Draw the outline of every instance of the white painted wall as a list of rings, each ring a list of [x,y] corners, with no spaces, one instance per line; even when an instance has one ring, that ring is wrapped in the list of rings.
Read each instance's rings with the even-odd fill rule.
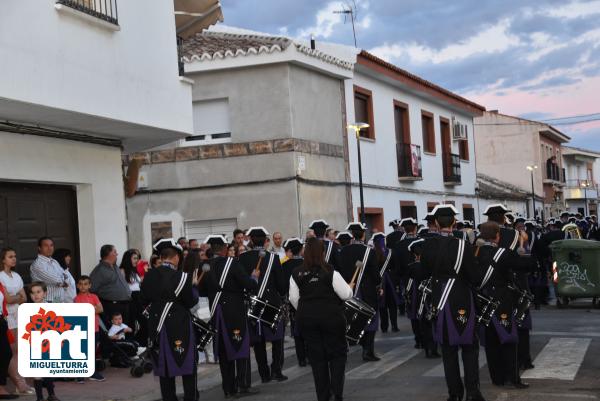
[[[175,22],[173,1],[156,1],[150,6],[146,0],[127,0],[118,2],[119,31],[113,31],[56,9],[55,1],[23,0],[5,0],[0,3],[0,93],[3,98],[143,125],[187,133],[192,133],[191,90],[189,84],[180,81],[178,73]]]
[[[76,186],[79,226],[79,238],[82,274],[90,273],[99,260],[99,249],[104,244],[114,244],[121,255],[127,248],[125,205],[121,165],[121,153],[119,148],[41,137],[0,132],[1,143],[0,150],[0,180],[69,185]]]
[[[353,80],[345,80],[345,88],[347,119],[349,123],[355,122],[353,84],[372,91],[372,96],[375,130],[375,141],[361,140],[361,149],[363,176],[363,183],[391,187],[397,190],[403,188],[420,191],[420,194],[379,189],[370,189],[365,191],[365,207],[383,207],[386,225],[390,220],[400,217],[400,200],[415,201],[420,219],[426,215],[428,202],[455,201],[458,209],[462,212],[462,203],[470,203],[475,207],[476,200],[474,196],[476,179],[473,136],[473,122],[471,117],[461,114],[384,82],[356,71]],[[461,185],[444,186],[441,144],[440,123],[440,115],[450,120],[452,116],[456,116],[457,121],[468,125],[469,161],[461,161]],[[411,182],[399,182],[397,172],[395,126],[393,100],[409,104],[409,114],[411,143],[421,146],[422,172],[422,180]],[[432,112],[434,116],[436,155],[428,155],[423,152],[421,117],[421,110]],[[351,179],[354,184],[358,182],[357,146],[354,132],[349,130],[348,137]],[[356,210],[360,204],[358,187],[352,189],[353,211],[357,219]],[[458,154],[458,142],[452,141],[452,153]]]

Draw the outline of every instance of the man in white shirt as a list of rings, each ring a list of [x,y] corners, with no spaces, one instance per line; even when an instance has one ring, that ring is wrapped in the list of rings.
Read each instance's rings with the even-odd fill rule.
[[[47,287],[47,301],[55,303],[64,302],[72,302],[72,300],[67,300],[67,291],[68,284],[67,277],[63,269],[58,262],[52,258],[54,251],[54,241],[49,237],[43,237],[38,240],[38,255],[30,267],[30,274],[33,282],[39,281],[45,283]]]
[[[283,247],[283,238],[281,232],[275,232],[272,237],[273,241],[273,245],[269,248],[269,252],[274,253],[278,255],[281,262],[286,256],[286,253],[284,248]]]

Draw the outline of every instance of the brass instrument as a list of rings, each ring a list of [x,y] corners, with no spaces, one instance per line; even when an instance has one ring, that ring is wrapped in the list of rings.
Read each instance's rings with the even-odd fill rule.
[[[563,226],[562,231],[569,235],[571,239],[581,239],[583,238],[581,232],[579,228],[576,224],[572,223],[568,223]]]

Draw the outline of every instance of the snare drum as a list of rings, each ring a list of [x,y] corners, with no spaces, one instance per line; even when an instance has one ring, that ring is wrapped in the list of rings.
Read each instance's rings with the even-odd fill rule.
[[[354,297],[345,301],[344,305],[345,307],[346,329],[346,337],[350,344],[357,344],[362,337],[366,328],[371,322],[376,313],[376,312],[370,305],[359,299]]]
[[[498,308],[500,303],[493,298],[492,297],[488,297],[478,292],[475,292],[476,298],[477,309],[476,318],[478,323],[488,327],[492,318]]]
[[[194,332],[195,332],[197,348],[199,351],[203,351],[209,343],[210,343],[217,332],[211,325],[211,324],[206,322],[201,319],[197,318],[196,316],[192,316],[192,321]]]
[[[261,322],[267,325],[273,330],[275,330],[280,321],[283,317],[283,308],[275,306],[266,301],[255,296],[249,296],[249,302],[248,317],[255,322]]]
[[[522,290],[514,286],[509,285],[509,289],[515,293],[518,297],[516,304],[516,308],[514,311],[515,319],[518,325],[522,324],[531,305],[533,301],[533,296],[530,292],[526,290]]]

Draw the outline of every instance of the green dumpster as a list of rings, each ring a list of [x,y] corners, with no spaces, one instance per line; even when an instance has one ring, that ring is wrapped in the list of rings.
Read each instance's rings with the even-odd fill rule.
[[[563,297],[577,298],[600,297],[600,242],[596,241],[580,239],[567,239],[553,242],[550,246],[553,257],[553,279],[557,287],[559,295]]]

